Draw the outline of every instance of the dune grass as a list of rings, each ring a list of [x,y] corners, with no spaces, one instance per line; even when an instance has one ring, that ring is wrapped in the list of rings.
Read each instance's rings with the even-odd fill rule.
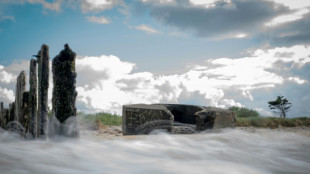
[[[285,118],[267,117],[250,117],[246,118],[237,118],[236,125],[236,126],[241,127],[247,127],[249,126],[267,128],[278,128],[279,126],[286,127],[292,127],[305,126],[309,127],[310,125],[310,118],[305,117],[293,118]]]
[[[236,126],[241,127],[249,127],[249,126],[265,128],[278,128],[279,126],[286,127],[292,127],[305,126],[310,127],[310,118],[307,117],[291,118],[266,117],[257,116],[253,117],[237,117],[236,122]],[[122,123],[122,117],[114,114],[105,113],[87,114],[82,113],[78,113],[78,115],[81,119],[81,121],[91,123],[95,123],[96,125],[113,126],[120,126]]]
[[[122,117],[115,114],[105,113],[101,112],[101,113],[92,114],[88,114],[78,113],[78,116],[81,117],[81,120],[86,122],[90,122],[98,124],[98,123],[102,125],[111,126],[120,126],[122,123]]]

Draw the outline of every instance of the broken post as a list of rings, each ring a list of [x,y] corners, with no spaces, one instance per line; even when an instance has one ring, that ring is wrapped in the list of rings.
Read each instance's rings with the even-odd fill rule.
[[[3,102],[1,102],[0,105],[0,127],[4,129],[6,128],[7,123],[9,119],[9,114],[8,109],[3,107]]]
[[[22,105],[22,109],[20,122],[21,124],[25,129],[25,133],[28,132],[29,124],[30,117],[29,116],[29,91],[24,91],[23,94]]]
[[[31,59],[30,64],[30,69],[29,82],[30,86],[29,97],[29,107],[30,117],[29,132],[32,136],[34,138],[38,137],[37,136],[37,77],[36,68],[37,62],[35,59]]]
[[[57,119],[60,123],[60,129],[58,132],[59,134],[67,136],[78,136],[78,132],[76,122],[76,99],[77,95],[76,88],[76,78],[77,74],[75,68],[76,53],[71,50],[67,43],[65,44],[64,49],[54,58],[52,63],[53,81],[54,86],[53,87],[53,96],[52,100],[53,110],[53,114]],[[68,121],[69,116],[73,118]]]
[[[14,121],[15,111],[15,102],[11,102],[13,103],[9,104],[9,120],[6,122],[9,122]]]
[[[4,124],[5,122],[5,118],[3,112],[3,102],[1,102],[0,105],[0,127],[4,129],[5,128]]]
[[[47,130],[48,109],[48,97],[49,77],[49,48],[47,45],[43,44],[40,51],[39,51],[37,57],[38,55],[38,103],[37,128],[37,133],[38,137],[45,138],[46,138]]]
[[[17,78],[16,88],[15,95],[15,106],[14,119],[12,120],[16,121],[20,121],[20,120],[22,117],[22,110],[23,94],[24,90],[25,92],[26,84],[26,75],[24,71],[23,70]]]

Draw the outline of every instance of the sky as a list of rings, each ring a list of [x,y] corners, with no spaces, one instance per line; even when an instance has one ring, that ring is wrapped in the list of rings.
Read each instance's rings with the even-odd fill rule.
[[[148,0],[0,0],[0,101],[4,102],[5,107],[14,100],[17,75],[23,70],[29,75],[29,63],[32,55],[37,53],[43,43],[49,45],[50,61],[63,49],[66,42],[77,54],[76,66],[77,70],[77,107],[79,111],[90,112],[105,112],[121,114],[122,105],[137,103],[173,103],[190,104],[228,108],[232,106],[245,107],[256,110],[263,116],[275,116],[268,107],[268,101],[274,100],[279,96],[285,96],[293,105],[287,117],[310,116],[310,47],[310,1],[304,0]],[[52,82],[50,78],[49,96],[51,100]]]

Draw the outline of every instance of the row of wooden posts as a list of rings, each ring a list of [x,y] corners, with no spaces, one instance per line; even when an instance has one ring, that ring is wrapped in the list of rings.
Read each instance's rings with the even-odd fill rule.
[[[26,88],[26,73],[23,71],[18,75],[15,90],[15,101],[9,104],[9,108],[3,108],[3,102],[1,102],[0,111],[0,121],[2,129],[17,131],[21,132],[22,134],[32,138],[45,138],[52,133],[47,132],[52,129],[53,134],[58,134],[70,136],[78,136],[78,129],[71,131],[68,135],[67,131],[63,130],[65,126],[62,126],[70,116],[75,118],[76,114],[76,99],[77,95],[76,88],[76,78],[77,74],[75,68],[76,53],[71,50],[67,43],[62,50],[52,61],[53,84],[52,107],[52,116],[48,117],[48,99],[49,77],[49,48],[47,45],[43,44],[37,55],[33,55],[36,59],[30,59],[29,82],[29,92]]]

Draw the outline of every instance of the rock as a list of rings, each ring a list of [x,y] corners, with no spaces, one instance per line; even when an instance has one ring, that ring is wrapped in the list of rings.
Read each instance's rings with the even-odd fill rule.
[[[227,110],[213,107],[206,107],[208,108],[204,108],[203,110],[196,113],[195,112],[196,122],[196,130],[199,131],[203,131],[207,129],[218,128],[231,127],[235,127],[236,118],[236,114],[232,111]]]
[[[177,122],[185,124],[195,124],[196,122],[195,113],[204,109],[204,107],[200,106],[191,105],[175,104],[163,104],[163,106],[164,106],[172,113],[174,117],[174,121],[175,123]]]
[[[171,104],[155,104],[151,105],[139,104],[132,105],[123,105],[122,126],[122,130],[124,135],[140,134],[147,134],[154,130],[161,129],[172,133],[179,134],[187,134],[194,133],[197,131],[202,131],[208,129],[216,128],[233,127],[235,126],[235,120],[236,116],[234,112],[228,110],[217,108],[211,107],[207,107],[191,105]]]
[[[145,134],[146,134],[153,130],[154,129],[167,129],[171,131],[174,116],[172,114],[165,106],[161,105],[152,105],[140,104],[137,104],[133,105],[124,105],[123,107],[122,126],[122,130],[124,135]]]

